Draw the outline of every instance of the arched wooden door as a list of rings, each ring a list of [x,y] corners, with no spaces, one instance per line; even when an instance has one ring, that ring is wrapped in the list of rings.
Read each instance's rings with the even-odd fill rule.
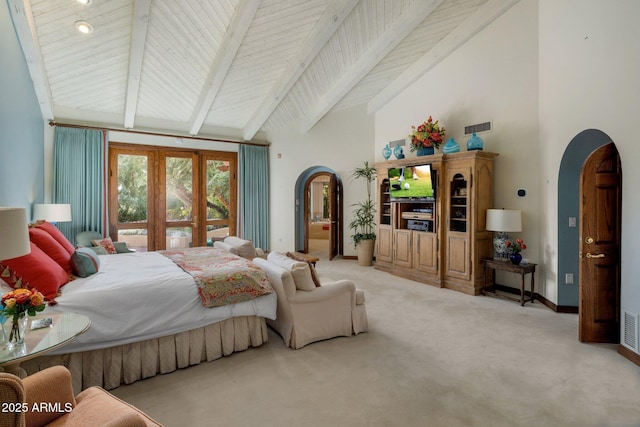
[[[620,280],[621,200],[622,175],[619,155],[613,143],[609,143],[594,151],[584,164],[581,175],[580,193],[581,197],[580,212],[581,227],[580,240],[580,278],[579,301],[579,338],[580,342],[619,343],[620,321]]]

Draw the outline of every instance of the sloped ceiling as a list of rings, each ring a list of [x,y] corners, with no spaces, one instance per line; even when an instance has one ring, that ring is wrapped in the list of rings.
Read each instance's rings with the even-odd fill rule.
[[[518,0],[168,0],[91,0],[86,5],[74,0],[8,0],[12,17],[34,84],[44,119],[67,123],[86,124],[122,129],[154,130],[186,135],[234,138],[238,140],[259,140],[266,130],[295,125],[303,132],[310,130],[328,112],[365,104],[369,113],[373,113],[436,64],[515,4]],[[94,29],[88,35],[76,31],[77,21],[87,21]]]

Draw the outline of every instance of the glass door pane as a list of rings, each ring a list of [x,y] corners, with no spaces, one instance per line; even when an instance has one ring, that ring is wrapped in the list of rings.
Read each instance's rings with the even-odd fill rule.
[[[139,251],[147,251],[149,243],[148,238],[149,204],[148,171],[148,155],[117,154],[117,231],[118,235],[117,240],[126,242],[129,248]]]
[[[194,211],[194,199],[193,195],[194,181],[193,160],[191,155],[177,157],[165,156],[165,237],[167,249],[192,247],[193,243],[194,228],[197,222],[197,217]]]
[[[207,157],[204,161],[205,167],[205,186],[204,186],[206,205],[206,245],[212,245],[213,240],[218,240],[230,235],[230,212],[235,211],[232,207],[230,176],[231,166],[229,161],[219,160]]]

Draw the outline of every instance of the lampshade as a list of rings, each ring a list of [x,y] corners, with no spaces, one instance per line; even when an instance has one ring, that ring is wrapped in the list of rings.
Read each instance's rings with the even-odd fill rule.
[[[521,210],[493,209],[488,209],[486,217],[486,229],[490,231],[507,232],[522,232]]]
[[[51,222],[67,222],[72,220],[71,212],[71,208],[70,204],[34,204],[33,213],[33,220],[45,220]]]
[[[26,215],[26,208],[0,207],[0,260],[10,259],[25,255],[30,253],[30,245]]]

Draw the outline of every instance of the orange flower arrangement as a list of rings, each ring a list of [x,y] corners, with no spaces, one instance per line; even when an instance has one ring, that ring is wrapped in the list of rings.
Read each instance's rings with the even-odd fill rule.
[[[509,253],[519,253],[523,250],[527,248],[526,244],[524,243],[523,239],[518,238],[514,243],[509,240],[506,241],[505,244]]]
[[[426,148],[431,147],[438,148],[444,139],[446,130],[444,127],[440,127],[438,120],[434,122],[431,116],[429,116],[428,120],[418,126],[412,126],[412,132],[409,136],[411,139],[411,152],[415,151],[421,148]]]
[[[18,326],[18,320],[25,315],[34,316],[39,312],[45,310],[44,295],[35,289],[18,288],[2,295],[1,304],[3,308],[0,311],[2,314],[13,317],[13,325],[9,337],[5,337],[10,340],[19,339],[20,332]]]

